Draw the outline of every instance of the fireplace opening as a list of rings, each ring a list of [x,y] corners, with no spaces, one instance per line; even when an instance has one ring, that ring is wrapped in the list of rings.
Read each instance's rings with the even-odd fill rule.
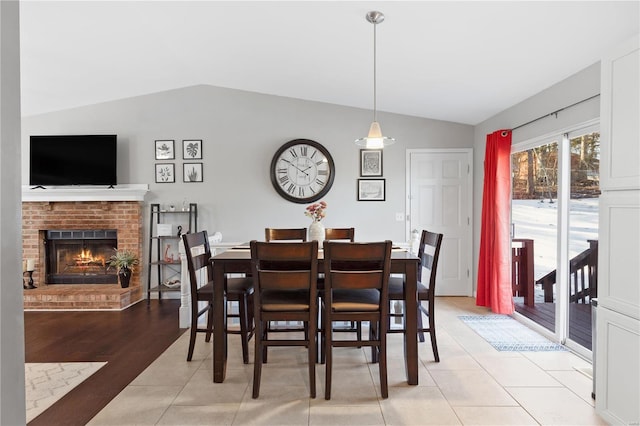
[[[109,267],[109,260],[114,250],[117,246],[117,230],[46,230],[45,235],[45,283],[50,284],[118,284],[117,270]]]

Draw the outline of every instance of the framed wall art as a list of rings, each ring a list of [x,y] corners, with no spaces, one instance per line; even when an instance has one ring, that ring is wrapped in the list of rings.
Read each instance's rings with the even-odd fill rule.
[[[171,160],[175,159],[174,140],[155,140],[155,160]]]
[[[203,182],[203,163],[183,163],[183,181],[186,183],[199,182]]]
[[[183,148],[183,159],[188,160],[201,159],[203,158],[202,153],[202,140],[182,140]]]
[[[155,163],[155,183],[175,183],[175,165],[171,163]]]
[[[358,179],[358,201],[385,201],[385,179]]]
[[[382,150],[364,149],[360,149],[360,177],[368,177],[383,176],[383,171]]]

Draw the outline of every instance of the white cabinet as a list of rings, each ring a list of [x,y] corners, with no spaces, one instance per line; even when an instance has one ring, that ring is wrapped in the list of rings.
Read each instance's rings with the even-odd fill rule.
[[[602,59],[601,88],[601,163],[600,232],[596,363],[596,412],[610,424],[640,424],[640,280],[640,36],[637,35]]]

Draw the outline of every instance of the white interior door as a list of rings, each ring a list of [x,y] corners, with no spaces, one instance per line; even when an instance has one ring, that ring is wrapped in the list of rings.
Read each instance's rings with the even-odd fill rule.
[[[407,187],[409,191],[407,204],[409,232],[415,229],[443,233],[443,239],[438,266],[437,277],[436,295],[461,296],[472,296],[471,274],[472,240],[471,210],[472,206],[472,149],[420,149],[407,151]]]

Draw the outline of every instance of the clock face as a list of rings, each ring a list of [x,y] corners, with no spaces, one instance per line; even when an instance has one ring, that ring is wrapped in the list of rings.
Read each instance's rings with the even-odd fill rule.
[[[318,200],[328,192],[333,183],[335,172],[334,162],[328,151],[320,144],[314,141],[306,139],[297,139],[288,142],[278,149],[273,158],[270,170],[272,183],[277,192],[287,200],[298,203],[308,203]]]

